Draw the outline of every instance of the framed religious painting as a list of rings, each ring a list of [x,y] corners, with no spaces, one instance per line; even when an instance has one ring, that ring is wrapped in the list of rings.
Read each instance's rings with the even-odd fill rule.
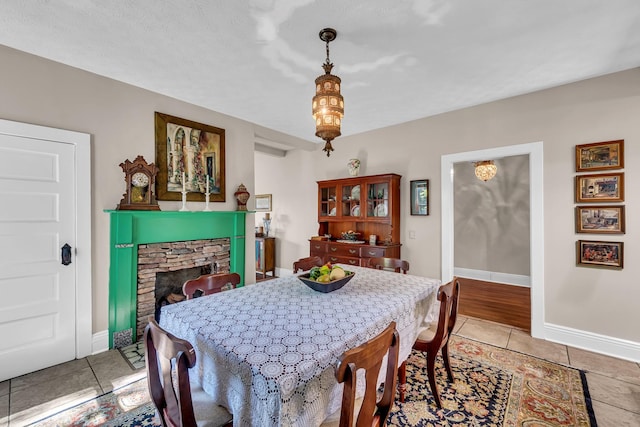
[[[621,205],[611,205],[609,206],[576,206],[576,233],[607,234],[625,234],[625,207]]]
[[[156,164],[159,169],[156,181],[156,199],[161,200],[181,200],[183,190],[187,193],[187,201],[205,201],[205,193],[210,192],[209,200],[215,202],[225,202],[225,130],[217,127],[156,112],[155,117],[155,130]]]
[[[580,266],[588,266],[621,269],[623,268],[623,242],[592,241],[582,240],[577,241],[577,264]]]
[[[601,174],[576,175],[575,179],[576,203],[592,202],[620,202],[624,201],[624,173],[607,173]]]
[[[609,141],[593,143],[576,146],[576,172],[597,171],[620,169],[624,168],[624,140]]]

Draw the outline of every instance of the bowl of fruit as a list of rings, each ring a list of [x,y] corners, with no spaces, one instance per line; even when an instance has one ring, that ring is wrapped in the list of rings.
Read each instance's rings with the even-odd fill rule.
[[[350,280],[354,277],[354,272],[348,271],[339,266],[328,263],[320,267],[314,267],[307,273],[298,276],[298,278],[310,288],[316,291],[325,293],[332,292],[341,288]]]

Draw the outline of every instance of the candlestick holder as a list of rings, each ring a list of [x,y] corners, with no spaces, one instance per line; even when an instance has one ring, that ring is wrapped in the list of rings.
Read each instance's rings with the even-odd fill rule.
[[[182,206],[180,210],[178,211],[189,211],[189,210],[186,205],[187,195],[187,191],[182,191]]]
[[[203,211],[210,212],[208,211],[212,211],[212,210],[209,205],[210,201],[210,193],[208,192],[206,192],[205,195],[206,196],[205,201],[205,207]]]

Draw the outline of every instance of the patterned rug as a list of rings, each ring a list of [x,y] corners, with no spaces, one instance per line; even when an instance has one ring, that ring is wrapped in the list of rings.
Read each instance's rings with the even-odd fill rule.
[[[578,370],[519,353],[453,335],[450,347],[455,382],[449,384],[440,356],[436,363],[437,380],[443,408],[437,409],[428,385],[426,362],[422,354],[413,352],[407,363],[407,392],[405,403],[396,402],[389,420],[388,426],[434,427],[439,426],[495,426],[516,427],[574,426],[597,427],[584,374]],[[159,426],[146,389],[146,378],[36,424],[40,426]]]

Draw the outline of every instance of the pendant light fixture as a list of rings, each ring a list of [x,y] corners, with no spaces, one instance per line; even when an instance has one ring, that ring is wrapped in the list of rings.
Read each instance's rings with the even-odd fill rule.
[[[326,28],[320,31],[319,36],[326,44],[326,61],[322,66],[326,73],[316,78],[315,82],[316,88],[316,94],[313,98],[312,103],[312,113],[315,120],[316,127],[316,131],[315,135],[326,141],[323,149],[326,153],[328,158],[333,150],[331,143],[333,139],[341,135],[340,127],[344,112],[344,101],[340,91],[341,79],[330,73],[334,65],[330,62],[329,53],[329,43],[335,39],[337,35],[336,29]]]
[[[496,175],[497,171],[497,167],[491,159],[486,161],[479,161],[474,163],[475,170],[475,174],[477,178],[485,182],[491,179]]]

